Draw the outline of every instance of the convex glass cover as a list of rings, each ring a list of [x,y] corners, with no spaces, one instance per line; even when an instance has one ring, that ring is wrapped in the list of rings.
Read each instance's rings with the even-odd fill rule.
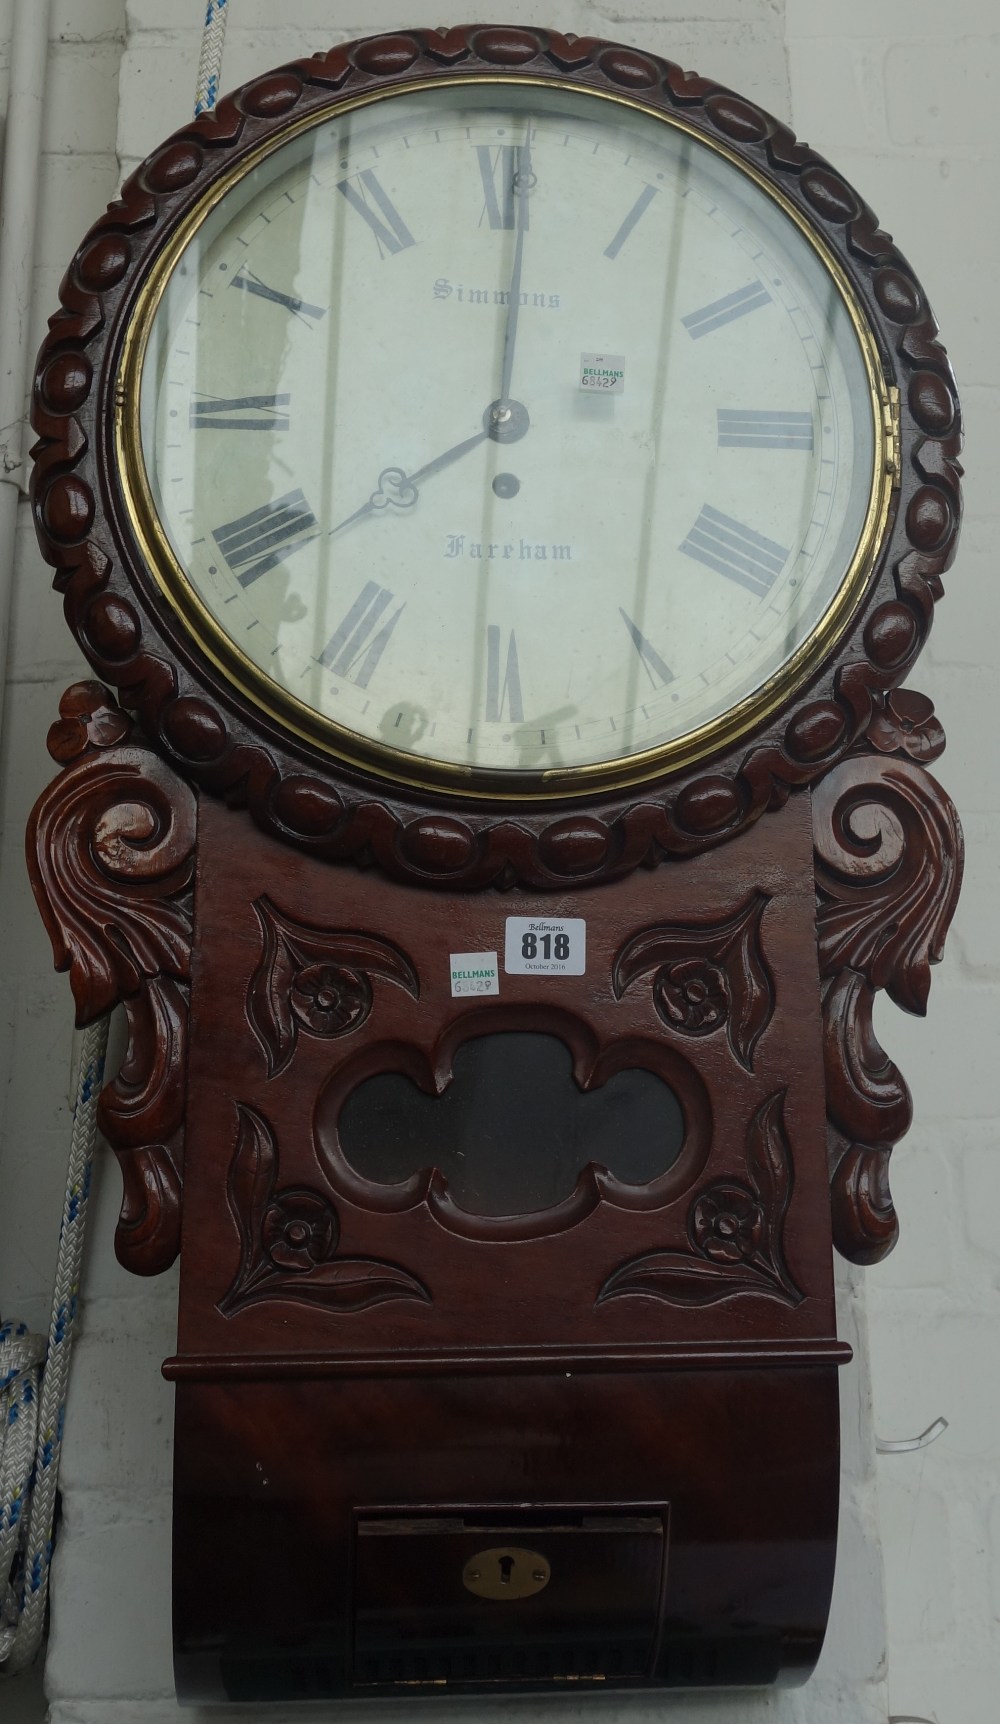
[[[837,638],[864,592],[887,502],[878,363],[843,272],[776,191],[676,122],[624,99],[508,78],[371,97],[269,144],[191,213],[152,272],[126,353],[122,449],[129,499],[154,571],[209,656],[263,708],[322,747],[398,778],[493,794],[635,780],[711,751],[772,711]]]

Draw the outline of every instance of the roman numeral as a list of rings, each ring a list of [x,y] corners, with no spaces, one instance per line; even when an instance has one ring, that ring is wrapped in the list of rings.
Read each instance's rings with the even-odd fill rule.
[[[326,309],[314,305],[270,287],[249,271],[245,266],[241,266],[240,270],[231,277],[229,285],[281,306],[308,323],[310,319],[316,322],[326,314]]]
[[[513,230],[518,226],[516,181],[521,146],[515,145],[475,146],[482,182],[484,198],[484,212],[492,230]],[[529,205],[525,199],[523,225],[528,227]]]
[[[723,325],[739,318],[770,302],[772,298],[759,280],[749,285],[704,306],[682,318],[682,323],[693,339],[699,339]]]
[[[619,611],[645,670],[653,686],[665,686],[673,680],[673,674],[664,661],[623,608],[619,607]]]
[[[789,550],[706,504],[680,548],[682,552],[760,596],[766,596],[789,556]]]
[[[605,249],[604,255],[610,259],[616,258],[625,242],[656,194],[656,187],[646,185],[641,192],[610,243]]]
[[[337,189],[364,220],[374,235],[381,255],[394,254],[414,245],[415,241],[371,169],[364,169],[355,177],[361,187],[350,178],[337,182]],[[384,221],[372,206],[374,202]]]
[[[501,680],[501,631],[498,625],[488,625],[487,633],[486,721],[491,722],[504,722],[504,707],[509,707],[508,723],[523,723],[524,717],[515,634],[512,630],[509,636],[505,662]]]
[[[368,580],[320,655],[318,661],[336,674],[352,680],[359,687],[366,688],[390,639],[403,607],[399,606],[392,615],[382,620],[394,596],[392,592]]]
[[[290,422],[288,414],[277,410],[290,404],[290,395],[286,393],[274,395],[258,395],[239,398],[219,398],[206,396],[193,400],[190,407],[190,427],[196,429],[267,431],[288,430]]]
[[[316,537],[316,521],[301,490],[295,490],[214,530],[213,536],[223,557],[241,585],[246,587],[283,562],[289,556]]]
[[[814,447],[813,414],[808,412],[719,408],[717,412],[718,436],[718,448],[730,447],[796,449],[812,452]]]

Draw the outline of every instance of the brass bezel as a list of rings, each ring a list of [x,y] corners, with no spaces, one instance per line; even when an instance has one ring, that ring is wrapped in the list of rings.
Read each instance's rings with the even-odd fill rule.
[[[809,677],[849,627],[866,593],[882,543],[899,466],[892,430],[892,394],[884,378],[873,332],[850,279],[824,239],[780,189],[734,151],[682,117],[636,99],[567,79],[529,75],[465,74],[410,80],[342,100],[283,127],[220,177],[173,230],[140,288],[125,335],[114,391],[114,450],[127,514],[141,554],[162,595],[184,623],[202,654],[250,703],[291,734],[351,768],[378,774],[408,788],[479,800],[545,802],[621,790],[670,775],[725,750],[776,713]],[[797,227],[832,278],[855,330],[869,386],[873,439],[873,469],[869,502],[858,543],[840,587],[817,625],[780,669],[742,700],[699,727],[659,747],[608,761],[534,773],[470,767],[397,751],[318,714],[267,678],[222,630],[182,569],[156,512],[142,451],[139,408],[141,373],[153,320],[172,270],[199,227],[235,184],[291,139],[357,108],[434,88],[490,85],[564,89],[645,114],[684,133],[718,154],[759,187]]]

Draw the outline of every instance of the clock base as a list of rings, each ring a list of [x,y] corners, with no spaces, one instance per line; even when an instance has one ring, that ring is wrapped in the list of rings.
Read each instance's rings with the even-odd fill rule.
[[[425,1694],[699,1688],[803,1682],[821,1649],[833,1581],[839,1472],[837,1363],[847,1350],[832,1343],[814,1348],[816,1362],[752,1367],[746,1345],[722,1368],[572,1371],[408,1377],[305,1374],[291,1360],[281,1380],[240,1379],[240,1365],[187,1367],[177,1393],[174,1569],[176,1678],[181,1700],[210,1703]],[[497,1573],[491,1597],[479,1594],[469,1573],[488,1583],[487,1564]],[[532,1591],[518,1592],[519,1565]]]

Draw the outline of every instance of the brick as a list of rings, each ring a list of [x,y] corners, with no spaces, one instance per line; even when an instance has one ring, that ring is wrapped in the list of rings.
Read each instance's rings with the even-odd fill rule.
[[[101,1302],[86,1296],[81,1336],[74,1348],[60,1480],[63,1491],[118,1491],[134,1502],[142,1502],[149,1491],[169,1492],[171,1486],[173,1391],[160,1374],[160,1361],[175,1350],[176,1319],[172,1303],[144,1290],[130,1301]]]
[[[91,224],[101,214],[118,187],[117,165],[111,153],[79,155],[58,154],[45,157],[38,216],[38,247],[36,263],[39,267],[48,265],[61,276],[74,250]],[[40,341],[48,317],[56,308],[57,301],[50,298],[39,304],[40,296],[36,291],[33,320]]]
[[[955,34],[987,34],[992,12],[978,0],[951,0],[944,23],[938,0],[860,0],[839,0],[836,6],[817,4],[817,0],[784,0],[787,37],[836,37],[846,39],[858,37],[897,38],[930,38],[950,45]]]
[[[942,54],[938,40],[894,43],[885,57],[885,92],[889,134],[894,144],[932,149],[991,151],[995,136],[995,114],[1000,75],[1000,36],[972,32],[963,35],[960,22],[951,16],[949,53]]]
[[[837,147],[845,144],[857,148],[860,143],[872,149],[885,146],[887,138],[881,94],[881,48],[844,39],[820,39],[804,38],[788,42],[789,79],[794,98],[792,123],[796,133],[822,153],[836,156]]]
[[[58,697],[65,685],[92,674],[67,627],[60,598],[52,589],[52,570],[41,557],[28,504],[25,499],[20,506],[15,554],[15,571],[10,624],[10,658],[17,682],[48,682],[53,686],[52,719],[57,716]],[[50,763],[49,777],[55,772],[54,763]]]
[[[1000,891],[1000,853],[996,844],[996,816],[972,813],[963,820],[967,854],[967,861],[960,902],[949,938],[949,959],[956,958],[964,975],[972,982],[1000,983],[1000,921],[995,913]],[[975,1009],[971,996],[969,1009]]]
[[[893,1634],[906,1644],[947,1642],[955,1632],[955,1576],[949,1529],[948,1505],[942,1493],[928,1486],[918,1455],[882,1455],[879,1467],[878,1497],[882,1531],[887,1593],[892,1602]]]
[[[106,42],[96,46],[89,43],[56,45],[51,54],[48,68],[42,142],[45,153],[100,154],[114,150],[114,118],[117,106],[120,46],[114,42]]]
[[[878,1434],[890,1440],[907,1438],[924,1430],[937,1415],[947,1418],[950,1428],[915,1464],[925,1467],[928,1486],[946,1475],[953,1478],[966,1462],[996,1454],[996,1434],[1000,1426],[1000,1374],[985,1365],[996,1358],[996,1316],[986,1313],[954,1312],[928,1317],[912,1302],[890,1304],[874,1287],[871,1297],[872,1376]],[[884,1458],[908,1464],[905,1455]],[[984,1369],[969,1368],[977,1360]]]
[[[124,40],[126,0],[53,0],[50,15],[50,38],[69,41]]]
[[[863,1707],[865,1698],[870,1702],[872,1720],[878,1718],[879,1691],[884,1675],[885,1627],[882,1598],[882,1570],[878,1539],[877,1508],[874,1490],[857,1499],[847,1490],[843,1491],[838,1532],[838,1559],[828,1633],[815,1675],[802,1696],[802,1724],[812,1724],[813,1719],[841,1716],[835,1709],[838,1689],[844,1700],[844,1723],[851,1715],[847,1705],[852,1702],[863,1719],[870,1715]],[[820,1710],[824,1693],[830,1710]]]
[[[198,43],[195,36],[170,46],[146,46],[139,37],[138,45],[128,49],[122,60],[118,117],[118,150],[126,172],[135,161],[151,152],[160,142],[190,119],[193,110],[198,59]]]
[[[901,1716],[946,1720],[955,1717],[956,1696],[960,1696],[960,1724],[997,1724],[997,1669],[995,1656],[987,1652],[975,1663],[963,1655],[961,1639],[957,1636],[950,1647],[922,1646],[909,1647],[893,1672],[890,1691],[892,1712]]]
[[[954,1261],[951,1237],[958,1205],[955,1150],[951,1142],[941,1145],[933,1132],[925,1143],[921,1124],[902,1143],[892,1162],[891,1186],[900,1224],[900,1241],[888,1258],[874,1272],[880,1288],[912,1290],[948,1286],[952,1278]]]
[[[46,1690],[51,1701],[79,1696],[98,1699],[132,1696],[169,1697],[173,1689],[170,1631],[170,1498],[166,1493],[144,1493],[139,1500],[96,1492],[73,1492],[64,1498],[64,1525],[54,1554],[50,1636],[46,1666]],[[106,1633],[92,1632],[95,1624],[106,1624]]]
[[[934,972],[926,1020],[904,1014],[882,994],[876,1003],[875,1030],[881,1045],[901,1069],[912,1091],[916,1116],[925,1136],[950,1128],[956,1119],[974,1120],[994,1117],[996,1110],[996,1081],[995,1015],[1000,1005],[1000,989],[985,986],[977,992],[977,1002],[974,1008],[960,974],[946,962]]]
[[[992,1142],[987,1145],[968,1145],[959,1158],[965,1231],[969,1242],[988,1256],[994,1278],[994,1287],[1000,1287],[1000,1174],[1000,1145]]]

